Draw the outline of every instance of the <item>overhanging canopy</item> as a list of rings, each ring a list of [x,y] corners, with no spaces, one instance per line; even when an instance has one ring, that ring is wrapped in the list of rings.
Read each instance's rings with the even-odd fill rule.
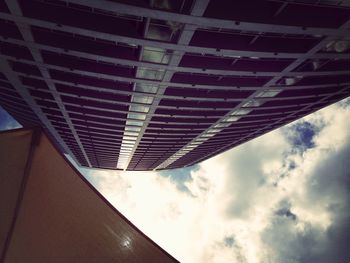
[[[31,263],[78,262],[178,262],[174,258],[156,244],[133,225],[99,194],[53,145],[46,135],[39,130],[27,129],[19,129],[0,133],[0,249],[1,255],[0,262],[9,263],[27,262]]]

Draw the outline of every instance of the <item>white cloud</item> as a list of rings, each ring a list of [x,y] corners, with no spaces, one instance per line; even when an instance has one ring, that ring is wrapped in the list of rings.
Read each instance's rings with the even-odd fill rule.
[[[312,140],[315,145],[311,148],[306,147],[301,151],[294,151],[288,136],[295,131],[292,124],[285,128],[272,132],[200,164],[196,170],[191,171],[191,179],[183,182],[190,193],[180,190],[176,182],[155,172],[104,172],[90,171],[88,177],[108,200],[146,234],[182,262],[308,262],[304,259],[330,258],[334,249],[330,244],[341,240],[338,236],[349,215],[344,209],[349,207],[349,173],[346,167],[350,146],[350,108],[338,103],[303,119],[297,123],[308,122],[318,129]]]

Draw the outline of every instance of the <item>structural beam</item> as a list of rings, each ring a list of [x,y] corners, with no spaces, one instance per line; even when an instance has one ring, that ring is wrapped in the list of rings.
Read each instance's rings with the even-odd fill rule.
[[[69,127],[72,132],[75,139],[90,168],[91,164],[78,135],[70,118],[60,97],[57,93],[56,87],[50,82],[45,82],[54,97],[57,104]],[[27,25],[19,25],[16,23],[21,34],[25,42],[29,43],[34,42],[34,39],[29,26]],[[19,16],[23,16],[21,9],[17,0],[6,0],[6,3],[10,11],[14,15]],[[35,62],[43,64],[43,59],[41,55],[40,50],[32,46],[29,46],[25,45],[30,51],[33,57]],[[50,75],[47,69],[43,67],[39,67],[40,72],[44,78],[50,78]]]
[[[148,8],[133,6],[121,3],[102,0],[68,0],[65,2],[70,3],[79,4],[84,6],[88,6],[93,9],[97,9],[115,13],[136,16],[148,17],[149,18],[184,23],[193,25],[197,27],[237,30],[256,32],[265,32],[285,34],[298,34],[303,35],[307,34],[314,35],[324,35],[341,37],[342,36],[348,36],[347,30],[343,29],[341,31],[330,28],[321,28],[311,27],[307,28],[298,26],[293,26],[269,24],[245,22],[203,17],[204,11],[200,16],[192,13],[189,15]]]

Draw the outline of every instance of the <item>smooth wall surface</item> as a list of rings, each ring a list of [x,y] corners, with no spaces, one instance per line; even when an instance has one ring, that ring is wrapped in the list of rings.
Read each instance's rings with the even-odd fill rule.
[[[4,248],[11,226],[15,212],[16,205],[28,156],[31,142],[32,134],[32,130],[19,130],[15,132],[4,132],[0,133],[0,254],[0,258],[5,248]]]
[[[177,262],[173,258],[138,230],[103,199],[91,187],[70,165],[57,151],[45,135],[42,135],[38,144],[35,148],[27,181],[15,226],[5,258],[5,263],[32,262],[38,263],[55,262]],[[17,147],[14,151],[23,152],[29,147],[22,143],[23,147]],[[5,158],[1,163],[10,163]],[[2,152],[6,149],[1,145]],[[0,142],[7,141],[5,137]],[[17,167],[20,171],[23,165]],[[12,186],[15,190],[19,187]],[[16,158],[15,154],[11,160]]]

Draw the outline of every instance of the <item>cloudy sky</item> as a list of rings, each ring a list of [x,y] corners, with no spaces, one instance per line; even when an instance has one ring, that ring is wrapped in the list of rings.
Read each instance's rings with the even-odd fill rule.
[[[304,263],[343,262],[350,262],[350,184],[349,162],[350,158],[350,99],[347,99],[265,135],[190,168],[164,172],[126,172],[82,170],[84,174],[97,189],[121,212],[146,234],[180,261],[193,263],[210,262],[253,262],[276,263],[300,262]],[[18,125],[4,111],[0,110],[0,129],[9,129]]]

